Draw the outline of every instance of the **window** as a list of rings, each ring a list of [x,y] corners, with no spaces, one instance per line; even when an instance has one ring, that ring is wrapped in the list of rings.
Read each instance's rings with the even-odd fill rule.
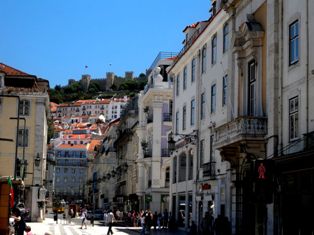
[[[205,93],[202,93],[201,96],[201,101],[200,114],[200,118],[202,121],[205,117]]]
[[[185,65],[183,72],[183,90],[186,90],[187,86],[187,68]]]
[[[250,116],[254,116],[255,112],[256,96],[256,67],[255,62],[254,60],[250,62],[248,66],[248,115]]]
[[[19,109],[19,114],[23,116],[27,116],[29,115],[30,107],[30,101],[28,100],[20,100]]]
[[[214,158],[214,148],[213,147],[214,135],[211,135],[210,138],[210,155],[209,159],[210,157],[210,162],[213,162]]]
[[[289,100],[289,139],[292,140],[296,139],[298,136],[298,97],[294,97]]]
[[[179,94],[180,85],[179,78],[180,78],[178,73],[176,81],[176,96],[180,95]]]
[[[204,139],[200,141],[200,166],[203,165],[204,157],[204,142],[205,144]]]
[[[202,61],[201,68],[202,73],[205,73],[206,71],[206,49],[207,49],[205,45],[202,49],[202,59],[201,63]]]
[[[173,183],[176,183],[177,173],[177,157],[174,157],[173,160]]]
[[[165,185],[168,186],[169,186],[170,180],[170,167],[167,167],[165,173]]]
[[[223,28],[223,53],[224,53],[228,50],[229,44],[229,25],[227,24],[225,24]]]
[[[186,168],[187,164],[186,159],[186,155],[183,154],[183,156],[182,154],[179,158],[179,182],[186,181]]]
[[[297,19],[296,21],[289,25],[289,65],[291,65],[297,63],[299,59],[299,23]]]
[[[195,58],[193,58],[191,64],[191,82],[193,83],[195,80],[195,76],[196,62]]]
[[[191,102],[191,107],[190,120],[190,124],[192,127],[195,123],[195,99],[192,99]]]
[[[189,155],[188,162],[189,162],[188,167],[188,180],[192,180],[193,178],[193,155]]]
[[[182,125],[182,129],[185,130],[186,128],[186,106],[183,106],[183,110]]]
[[[216,110],[216,84],[213,84],[211,87],[211,113],[214,113]]]
[[[21,147],[28,147],[28,135],[29,137],[28,129],[19,129],[18,134],[18,146]]]
[[[223,89],[222,92],[222,106],[225,106],[227,103],[227,91],[228,79],[228,75],[226,75],[223,77],[223,81],[221,82],[223,82],[222,86],[223,84],[222,89]]]
[[[215,35],[212,39],[211,46],[212,44],[212,50],[211,59],[212,65],[216,64],[217,60],[217,35]]]
[[[176,122],[175,125],[176,123],[175,129],[177,134],[179,131],[179,111],[177,111],[176,114]]]

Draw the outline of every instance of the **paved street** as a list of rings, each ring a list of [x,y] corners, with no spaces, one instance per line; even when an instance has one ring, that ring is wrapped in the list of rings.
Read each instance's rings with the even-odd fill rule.
[[[31,222],[27,222],[27,225],[31,226],[34,235],[44,235],[46,231],[54,235],[106,235],[107,233],[108,227],[103,225],[100,221],[95,221],[95,225],[91,226],[90,222],[88,220],[87,229],[80,229],[80,223],[81,221],[78,217],[72,220],[71,224],[66,223],[63,219],[58,219],[58,225],[53,221],[52,214],[48,214],[44,222],[40,223]],[[113,229],[114,234],[119,235],[129,234],[130,235],[139,235],[141,228],[137,227],[133,227],[115,226]],[[177,231],[171,233],[167,231],[153,231],[152,229],[151,235],[168,235],[172,234],[181,235],[186,235],[185,231]],[[59,214],[59,218],[62,216]]]

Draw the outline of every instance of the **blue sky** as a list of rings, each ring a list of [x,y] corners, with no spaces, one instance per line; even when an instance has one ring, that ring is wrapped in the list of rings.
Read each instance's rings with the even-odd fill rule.
[[[100,78],[105,77],[106,72],[111,71],[120,76],[124,76],[125,71],[133,71],[135,76],[145,71],[151,64],[160,51],[176,52],[181,50],[184,37],[182,30],[188,25],[209,18],[210,0],[204,0],[69,0],[1,0],[1,19],[0,62],[4,63],[27,73],[49,80],[51,88],[58,84],[66,85],[69,78],[79,80],[82,74],[89,74],[94,78]]]

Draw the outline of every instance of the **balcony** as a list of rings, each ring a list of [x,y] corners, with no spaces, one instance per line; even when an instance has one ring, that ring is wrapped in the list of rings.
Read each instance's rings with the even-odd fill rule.
[[[170,156],[168,148],[162,148],[161,151],[161,157],[170,157]]]
[[[215,128],[214,144],[213,142],[214,148],[219,148],[239,142],[244,141],[260,141],[264,140],[264,137],[267,133],[267,117],[255,117],[243,116],[238,118],[221,126]]]
[[[146,149],[142,152],[144,152],[144,158],[151,158],[152,156],[152,149],[146,148],[148,149]]]
[[[203,170],[203,177],[215,177],[216,173],[215,170],[216,172],[216,162],[206,162],[208,163],[204,163],[202,166]]]
[[[163,113],[163,121],[166,122],[171,122],[172,120],[172,113]]]

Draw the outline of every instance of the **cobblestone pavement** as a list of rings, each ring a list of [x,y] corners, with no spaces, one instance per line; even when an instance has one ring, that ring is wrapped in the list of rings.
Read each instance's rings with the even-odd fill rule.
[[[53,222],[52,214],[47,214],[46,219],[42,222],[27,222],[27,225],[31,226],[34,235],[43,235],[47,232],[49,232],[53,235],[107,235],[108,227],[103,224],[102,221],[95,221],[95,225],[92,227],[89,220],[87,224],[87,229],[81,229],[81,222],[80,218],[76,218],[72,219],[71,223],[62,219],[58,219],[58,225],[54,220]],[[130,227],[124,226],[121,224],[113,227],[113,231],[115,235],[123,235],[127,234],[132,235],[140,235],[141,227]],[[165,230],[160,230],[154,231],[152,228],[151,235],[169,235],[173,234],[180,235],[186,235],[187,233],[183,231],[179,230],[172,232]]]

